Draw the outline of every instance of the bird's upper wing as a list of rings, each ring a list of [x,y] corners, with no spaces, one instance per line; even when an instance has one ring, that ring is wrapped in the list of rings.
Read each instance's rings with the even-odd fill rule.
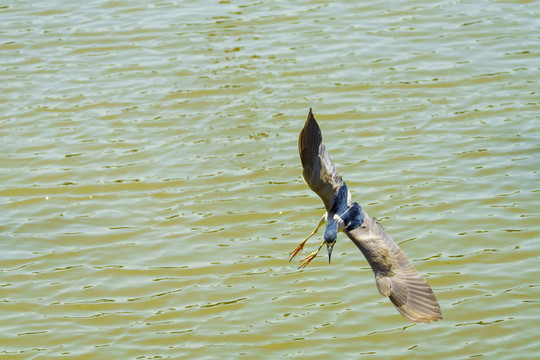
[[[427,282],[416,270],[410,261],[400,248],[387,233],[377,220],[368,216],[362,208],[364,219],[362,225],[352,230],[345,230],[346,235],[352,240],[365,256],[373,270],[379,292],[390,299],[400,313],[412,322],[425,322],[436,321],[443,318],[440,307],[432,290]]]
[[[345,184],[330,158],[322,141],[321,131],[310,109],[307,120],[299,136],[299,150],[301,161],[303,168],[303,179],[307,184],[322,200],[326,208],[327,212],[331,211],[335,198],[338,198],[339,189]]]

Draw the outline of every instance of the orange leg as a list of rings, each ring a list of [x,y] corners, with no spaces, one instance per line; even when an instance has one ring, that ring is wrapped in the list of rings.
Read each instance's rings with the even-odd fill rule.
[[[301,266],[300,264],[299,269],[302,268],[306,267],[311,261],[312,260],[316,257],[318,253],[321,249],[325,243],[325,240],[323,240],[317,251],[313,252],[308,256],[306,258],[302,259]]]
[[[325,216],[323,216],[319,222],[317,226],[304,240],[300,242],[294,250],[289,253],[290,257],[289,262],[296,256],[298,252],[302,250],[307,240],[315,234],[325,221]]]

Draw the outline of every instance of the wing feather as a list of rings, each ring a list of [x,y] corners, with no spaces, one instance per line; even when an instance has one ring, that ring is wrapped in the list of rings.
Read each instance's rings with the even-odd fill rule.
[[[403,316],[413,322],[428,322],[442,319],[442,314],[437,300],[431,288],[427,282],[416,270],[405,254],[387,233],[377,220],[368,216],[363,209],[364,221],[361,226],[349,231],[344,231],[363,253],[371,266],[374,273],[378,290],[384,296],[389,297],[392,302]]]
[[[322,200],[325,206],[326,210],[330,213],[335,199],[341,187],[345,185],[343,180],[329,156],[324,144],[323,145],[321,131],[310,109],[306,122],[299,136],[299,150],[301,161],[303,168],[303,178],[306,183]]]

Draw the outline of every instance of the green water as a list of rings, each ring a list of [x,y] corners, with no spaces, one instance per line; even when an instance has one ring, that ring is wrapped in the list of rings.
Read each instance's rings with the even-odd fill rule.
[[[9,1],[0,8],[0,70],[0,206],[3,216],[0,231],[0,359],[228,359],[449,358],[530,359],[538,357],[540,226],[539,150],[540,4],[533,2],[477,1],[393,2],[174,1],[158,3],[138,1]],[[312,106],[330,154],[357,202],[380,220],[434,289],[445,317],[438,323],[413,325],[406,322],[387,299],[378,294],[370,268],[356,247],[343,234],[339,237],[330,263],[321,254],[305,270],[297,270],[298,261],[288,262],[288,252],[313,229],[324,212],[322,202],[302,181],[296,138]],[[317,248],[321,236],[312,239],[298,258]]]

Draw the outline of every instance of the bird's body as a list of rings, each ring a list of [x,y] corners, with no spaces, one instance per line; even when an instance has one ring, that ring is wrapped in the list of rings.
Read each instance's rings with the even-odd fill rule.
[[[420,276],[408,258],[375,218],[369,216],[359,204],[351,201],[351,195],[345,183],[332,162],[322,141],[321,131],[310,109],[308,118],[299,136],[299,149],[303,172],[303,178],[306,183],[323,201],[326,211],[315,230],[291,252],[291,260],[303,247],[306,241],[324,224],[326,225],[324,239],[318,250],[303,259],[300,267],[305,267],[317,254],[325,243],[328,249],[329,260],[339,232],[345,233],[362,252],[373,270],[378,290],[384,296],[388,296],[400,313],[412,322],[427,322],[442,319],[442,314],[436,298],[426,280]]]

